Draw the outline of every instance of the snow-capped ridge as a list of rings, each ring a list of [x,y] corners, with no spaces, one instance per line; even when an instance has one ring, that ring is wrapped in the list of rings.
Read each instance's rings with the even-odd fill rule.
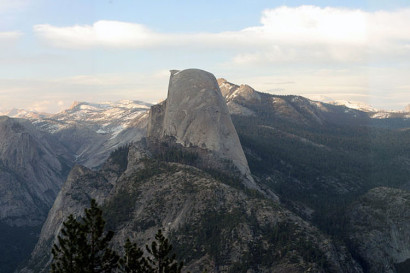
[[[18,118],[35,119],[44,118],[49,116],[52,115],[52,114],[30,110],[20,109],[14,108],[12,109],[4,112],[0,112],[0,116],[6,116],[14,118]]]
[[[345,106],[351,109],[359,110],[365,112],[377,112],[381,111],[377,109],[370,105],[360,102],[355,102],[344,100],[336,100],[328,103],[331,103],[329,104]]]
[[[121,100],[114,102],[107,102],[95,103],[76,101],[67,109],[55,114],[47,114],[21,110],[16,110],[10,111],[8,116],[21,118],[29,120],[38,130],[63,138],[62,141],[70,146],[77,159],[76,163],[82,164],[88,167],[94,167],[99,165],[107,158],[111,150],[119,146],[124,145],[130,142],[139,140],[145,133],[147,117],[147,112],[150,108],[152,104],[136,100]]]
[[[83,102],[75,101],[68,109],[61,111],[64,112],[76,110],[96,110],[100,111],[113,108],[123,108],[132,109],[136,108],[149,109],[152,105],[152,104],[137,100],[119,100],[121,101],[109,102],[93,103],[87,102]]]

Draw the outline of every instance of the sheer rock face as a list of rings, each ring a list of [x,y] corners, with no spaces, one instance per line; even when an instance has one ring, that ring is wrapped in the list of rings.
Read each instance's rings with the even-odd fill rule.
[[[54,203],[48,214],[47,218],[43,225],[38,241],[25,268],[22,268],[19,272],[23,273],[44,272],[49,272],[49,268],[51,261],[51,249],[62,227],[62,224],[71,213],[76,217],[82,216],[84,210],[90,203],[90,199],[95,199],[99,205],[103,203],[113,188],[115,183],[118,178],[120,171],[120,167],[110,157],[102,167],[103,171],[95,171],[79,165],[75,165],[72,169],[67,179],[56,198]]]
[[[22,120],[5,117],[0,117],[0,221],[12,226],[36,226],[42,223],[46,217],[48,209],[50,208],[68,172],[71,164],[69,156],[66,156],[66,151],[64,147],[36,129],[29,123]]]
[[[225,101],[220,90],[216,79],[213,74],[197,69],[189,69],[181,71],[172,70],[169,85],[167,101],[159,105],[152,107],[149,120],[147,136],[159,139],[167,137],[174,137],[176,142],[186,147],[196,146],[213,152],[222,158],[232,160],[233,163],[246,178],[246,186],[253,188],[257,188],[251,176],[247,162],[237,134],[233,124]]]

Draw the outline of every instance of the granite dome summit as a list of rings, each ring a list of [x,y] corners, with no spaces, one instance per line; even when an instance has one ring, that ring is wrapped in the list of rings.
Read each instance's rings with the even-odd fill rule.
[[[224,159],[231,160],[234,165],[246,179],[245,183],[248,187],[257,188],[250,173],[247,161],[234,126],[231,119],[228,108],[219,88],[218,83],[214,75],[208,72],[198,69],[187,69],[181,71],[175,70],[171,70],[167,100],[161,104],[152,107],[148,127],[147,136],[158,139],[162,139],[168,137],[174,137],[176,142],[186,147],[198,147],[212,152]]]

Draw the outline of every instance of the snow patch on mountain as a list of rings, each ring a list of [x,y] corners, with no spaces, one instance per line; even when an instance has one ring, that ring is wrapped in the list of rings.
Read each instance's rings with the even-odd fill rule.
[[[151,107],[151,104],[140,101],[124,100],[114,102],[93,103],[85,102],[74,102],[69,109],[63,111],[56,114],[37,113],[32,111],[20,110],[15,109],[5,114],[11,117],[30,119],[35,126],[42,130],[53,134],[61,130],[77,125],[86,126],[93,129],[97,134],[110,134],[112,138],[116,137],[120,132],[129,126],[131,122],[140,117]]]
[[[114,102],[93,103],[85,102],[74,102],[70,108],[56,114],[50,114],[21,110],[13,110],[5,113],[12,117],[27,119],[39,130],[55,136],[65,145],[69,148],[76,160],[75,162],[90,167],[98,167],[109,155],[114,149],[140,139],[145,135],[148,115],[146,114],[152,105],[141,101],[125,100]]]
[[[320,110],[324,112],[329,112],[329,109],[325,106],[323,102],[317,101],[310,101],[310,104],[314,106]]]
[[[354,102],[343,100],[336,100],[328,103],[335,105],[340,105],[345,106],[351,109],[359,110],[365,112],[378,112],[379,110],[367,104],[360,102]]]
[[[383,111],[378,111],[380,112],[377,112],[371,115],[371,118],[378,119],[385,119],[390,118],[392,113]]]

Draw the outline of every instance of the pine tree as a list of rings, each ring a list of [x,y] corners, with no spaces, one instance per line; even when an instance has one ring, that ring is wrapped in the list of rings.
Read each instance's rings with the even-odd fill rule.
[[[121,271],[127,273],[150,273],[151,271],[146,258],[142,255],[144,254],[142,250],[138,247],[136,243],[133,243],[128,239],[127,238],[124,248],[125,253],[123,258],[122,258],[120,262],[121,266]]]
[[[113,272],[118,266],[119,257],[114,250],[109,249],[109,243],[115,234],[111,231],[109,231],[104,234],[105,221],[102,216],[102,211],[98,206],[95,200],[92,198],[90,208],[85,209],[85,215],[82,222],[83,231],[86,235],[86,247],[82,249],[84,258],[83,262],[86,273],[106,273]]]
[[[143,251],[134,243],[127,239],[124,248],[125,255],[120,259],[116,252],[109,248],[109,243],[115,234],[112,231],[104,232],[105,222],[102,216],[102,211],[98,206],[95,200],[91,200],[91,207],[85,210],[85,216],[78,221],[71,214],[64,223],[61,231],[57,238],[57,242],[53,246],[52,250],[53,258],[51,269],[51,273],[108,273],[113,272],[136,273],[181,273],[183,263],[176,262],[176,255],[172,253],[172,246],[167,238],[163,235],[160,229],[155,236],[155,240],[150,245],[146,245],[146,249],[150,257],[145,257]]]
[[[76,220],[72,214],[68,218],[63,224],[63,227],[60,234],[57,238],[58,243],[53,245],[52,251],[53,257],[53,262],[51,266],[51,273],[77,273],[82,271],[81,258],[80,252],[81,246],[81,242],[85,242],[85,235],[82,231],[80,223]]]
[[[155,241],[151,242],[151,246],[146,245],[146,251],[152,256],[147,258],[149,265],[151,269],[151,272],[156,273],[181,273],[182,268],[184,263],[178,263],[176,260],[176,255],[171,253],[172,249],[172,245],[170,244],[168,239],[164,237],[161,230],[159,230],[155,236]]]
[[[85,209],[85,216],[78,222],[71,214],[67,221],[63,223],[63,228],[58,238],[58,243],[54,244],[52,252],[53,258],[51,273],[107,273],[114,272],[118,267],[119,256],[114,251],[109,248],[109,244],[114,234],[112,231],[104,232],[105,222],[102,216],[102,211],[93,198],[90,209]]]

